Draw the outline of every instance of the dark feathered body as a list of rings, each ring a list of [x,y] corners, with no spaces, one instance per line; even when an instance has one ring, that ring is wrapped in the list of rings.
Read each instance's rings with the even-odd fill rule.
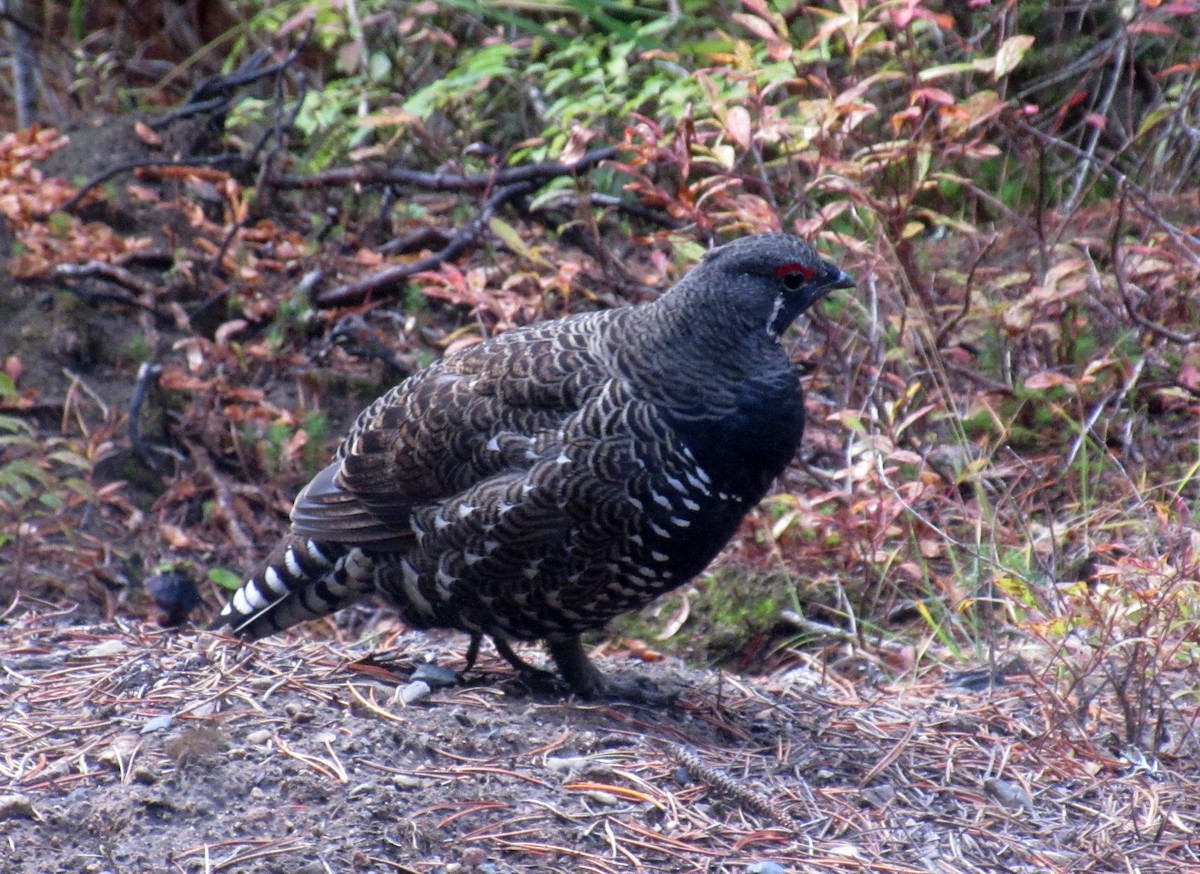
[[[387,597],[413,627],[445,627],[493,637],[507,654],[506,640],[544,639],[575,689],[591,695],[603,683],[582,657],[577,636],[684,583],[706,566],[792,458],[803,431],[803,403],[798,377],[771,327],[790,264],[810,275],[801,308],[848,278],[822,262],[798,238],[766,234],[723,247],[661,299],[646,306],[585,314],[515,330],[445,358],[401,383],[362,412],[331,464],[299,495],[292,513],[292,531],[228,606],[221,621],[253,639],[344,606],[375,590]]]

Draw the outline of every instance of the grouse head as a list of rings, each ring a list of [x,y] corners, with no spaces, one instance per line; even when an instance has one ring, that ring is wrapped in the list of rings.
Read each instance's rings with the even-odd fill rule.
[[[797,237],[782,233],[770,233],[741,238],[710,251],[701,262],[675,289],[692,304],[721,311],[747,328],[762,330],[776,340],[799,315],[832,290],[853,287],[855,281],[839,268],[821,259],[806,242]]]

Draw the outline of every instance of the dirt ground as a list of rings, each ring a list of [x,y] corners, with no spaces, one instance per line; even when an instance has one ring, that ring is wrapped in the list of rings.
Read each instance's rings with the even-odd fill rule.
[[[635,671],[681,693],[673,708],[588,704],[524,687],[493,657],[466,680],[404,704],[409,672],[425,660],[460,668],[464,640],[411,633],[395,638],[394,672],[362,660],[367,651],[295,637],[247,646],[200,631],[173,632],[122,623],[80,624],[68,610],[16,609],[3,618],[0,738],[0,839],[10,874],[186,872],[743,872],[1200,871],[1200,777],[1194,760],[1130,761],[1103,752],[1103,732],[1074,729],[1038,681],[1015,673],[988,688],[986,671],[934,685],[897,688],[850,683],[803,668],[759,681],[659,664],[600,659],[606,670]]]

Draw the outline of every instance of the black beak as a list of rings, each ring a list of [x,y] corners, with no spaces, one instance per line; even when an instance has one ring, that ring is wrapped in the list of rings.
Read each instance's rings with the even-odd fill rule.
[[[826,262],[823,262],[823,274],[820,280],[820,285],[830,290],[837,289],[846,289],[855,287],[855,280],[839,268]]]

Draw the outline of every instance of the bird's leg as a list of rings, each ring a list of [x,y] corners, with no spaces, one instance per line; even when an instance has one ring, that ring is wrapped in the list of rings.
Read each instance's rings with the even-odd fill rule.
[[[465,658],[466,665],[460,674],[460,678],[467,673],[471,671],[479,654],[482,638],[482,634],[478,632],[471,632],[471,636],[470,643]]]
[[[523,681],[530,684],[555,682],[555,675],[551,672],[536,668],[530,665],[518,656],[504,638],[493,637],[493,644],[498,653],[511,665],[515,668]],[[478,656],[483,636],[480,632],[471,632],[471,640],[465,657],[466,665],[459,675],[460,680],[472,669]]]
[[[665,694],[650,685],[635,681],[618,680],[606,677],[588,658],[584,650],[580,637],[576,635],[568,638],[547,638],[546,645],[552,659],[570,688],[582,698],[590,700],[609,698],[639,703],[659,705],[671,703],[676,696]]]
[[[493,636],[493,644],[496,650],[508,663],[514,667],[524,681],[541,682],[552,681],[554,677],[553,673],[530,665],[519,657],[504,638]]]

